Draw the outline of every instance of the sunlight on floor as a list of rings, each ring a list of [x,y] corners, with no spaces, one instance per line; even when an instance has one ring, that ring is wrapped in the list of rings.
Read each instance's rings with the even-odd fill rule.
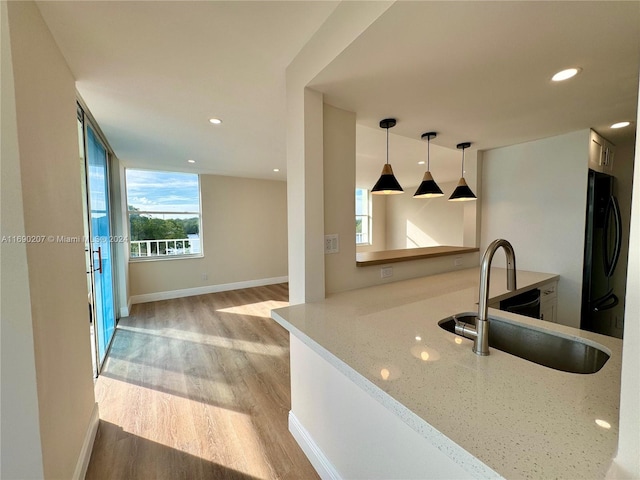
[[[286,354],[289,350],[285,347],[266,344],[261,341],[255,342],[205,334],[201,333],[169,328],[163,328],[159,330],[129,326],[118,326],[119,330],[159,337],[175,340],[191,342],[209,346],[231,349],[249,353],[264,355],[277,356]]]
[[[286,330],[269,318],[271,309],[286,306],[286,289],[278,286],[205,296],[194,301],[178,299],[137,306],[133,315],[120,323],[103,369],[96,383],[96,399],[100,406],[101,427],[90,464],[91,480],[106,480],[113,478],[172,480],[176,478],[256,480],[283,478],[319,478],[288,429],[287,414],[291,407],[289,380],[289,345]]]
[[[274,309],[289,306],[288,302],[269,300],[263,302],[259,302],[230,307],[226,308],[218,309],[215,311],[227,313],[233,313],[245,315],[253,315],[258,314],[261,316],[269,317],[271,309]]]
[[[198,366],[194,365],[193,371],[187,373],[172,371],[170,366],[160,368],[148,365],[142,365],[137,360],[124,360],[112,358],[108,367],[109,371],[103,373],[102,377],[109,378],[116,381],[122,380],[140,388],[147,388],[167,394],[193,398],[195,394],[188,392],[194,388],[207,394],[215,394],[215,405],[224,408],[232,408],[235,401],[232,389],[233,385],[229,385],[222,375],[213,378],[207,377],[207,372],[198,370]],[[185,375],[189,376],[185,382]]]
[[[116,391],[121,404],[124,399],[126,407],[129,411],[125,414],[120,408],[101,407],[101,420],[117,425],[125,432],[228,468],[253,477],[266,480],[274,477],[270,467],[261,457],[262,446],[253,426],[250,414],[164,392],[156,388],[137,385],[102,375],[96,387],[97,400],[102,405],[117,404],[111,396]],[[136,405],[150,405],[149,409],[141,408],[132,415],[131,409]],[[230,461],[230,458],[244,458],[246,462]],[[127,399],[135,400],[128,403]]]

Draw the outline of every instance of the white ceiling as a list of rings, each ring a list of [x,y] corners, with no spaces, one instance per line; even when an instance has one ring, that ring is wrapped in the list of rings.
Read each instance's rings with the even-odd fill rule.
[[[472,141],[471,150],[481,150],[520,143],[591,127],[616,144],[634,140],[635,126],[613,131],[610,127],[613,122],[636,119],[640,49],[640,2],[454,2],[425,2],[397,2],[313,80],[309,85],[325,94],[325,102],[357,113],[357,124],[381,131],[379,138],[384,140],[384,130],[379,129],[379,120],[394,116],[398,123],[390,132],[416,140],[410,154],[408,144],[401,153],[390,146],[390,161],[401,183],[417,184],[421,177],[414,174],[401,177],[398,171],[414,167],[417,151],[427,152],[420,134],[429,131],[439,132],[431,144],[454,149],[457,143]],[[434,165],[442,155],[432,155],[431,170],[437,181],[459,177],[461,154],[457,151],[452,164]],[[378,178],[386,150],[383,142],[375,162],[370,156],[367,166],[358,158],[358,178]],[[580,75],[565,82],[555,83],[549,80],[557,71],[574,66],[582,68]]]
[[[359,175],[365,160],[372,177],[379,175],[385,153],[384,132],[377,126],[380,119],[394,116],[399,122],[391,131],[390,159],[395,171],[406,171],[418,184],[424,167],[416,163],[426,155],[426,143],[418,139],[422,133],[433,129],[440,134],[432,142],[432,171],[439,182],[459,177],[460,155],[454,145],[464,141],[473,142],[472,150],[499,147],[591,127],[615,143],[633,141],[636,125],[616,132],[608,127],[612,122],[636,119],[640,49],[640,2],[597,1],[593,2],[397,2],[393,5],[309,84],[325,94],[326,102],[357,113]],[[42,2],[39,7],[78,82],[77,87],[119,157],[129,166],[200,171],[228,175],[285,179],[285,68],[334,9],[337,2]],[[570,66],[582,67],[581,74],[565,83],[551,84],[551,74]],[[223,118],[223,124],[216,127],[206,122],[212,116]],[[186,164],[188,157],[198,161],[192,168]]]
[[[338,2],[314,2],[108,1],[40,1],[38,6],[77,81],[77,88],[119,158],[128,166],[206,172],[228,175],[286,179],[285,116],[285,69],[312,35],[337,6]],[[213,126],[207,120],[213,117],[223,119],[222,125]],[[196,160],[194,167],[186,163],[188,159]],[[273,173],[273,168],[281,168],[280,174]]]

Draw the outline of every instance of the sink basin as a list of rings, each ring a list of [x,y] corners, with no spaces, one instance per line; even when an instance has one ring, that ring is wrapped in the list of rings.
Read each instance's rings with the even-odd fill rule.
[[[602,368],[609,358],[607,353],[596,347],[577,340],[534,329],[524,325],[512,323],[490,316],[489,337],[489,346],[524,359],[547,367],[566,372],[584,374],[596,373]],[[440,327],[455,334],[455,318],[461,322],[475,325],[476,313],[465,313],[446,318],[439,322]]]

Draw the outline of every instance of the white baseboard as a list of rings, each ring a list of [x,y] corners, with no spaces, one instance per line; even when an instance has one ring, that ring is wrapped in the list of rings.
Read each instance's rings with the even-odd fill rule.
[[[335,468],[315,442],[309,433],[299,421],[295,415],[290,410],[288,418],[289,431],[303,451],[322,480],[343,480]]]
[[[84,480],[88,467],[98,427],[99,423],[99,409],[97,401],[94,405],[90,420],[88,429],[85,436],[76,467],[73,477],[74,480]]]
[[[273,284],[284,283],[288,281],[288,276],[275,277],[253,280],[223,284],[213,285],[184,289],[170,291],[158,292],[147,294],[135,295],[130,298],[130,302],[134,304],[178,298],[241,289],[269,285]]]
[[[131,297],[129,297],[126,306],[120,308],[120,314],[118,318],[121,318],[128,317],[130,314],[132,306],[132,302]]]

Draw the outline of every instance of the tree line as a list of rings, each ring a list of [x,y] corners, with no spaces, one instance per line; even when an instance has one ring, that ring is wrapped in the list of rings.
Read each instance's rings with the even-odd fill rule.
[[[163,219],[146,216],[135,212],[140,210],[130,205],[128,207],[130,214],[130,240],[134,241],[164,239],[182,239],[187,238],[191,234],[199,234],[199,218],[195,217],[186,219]]]

